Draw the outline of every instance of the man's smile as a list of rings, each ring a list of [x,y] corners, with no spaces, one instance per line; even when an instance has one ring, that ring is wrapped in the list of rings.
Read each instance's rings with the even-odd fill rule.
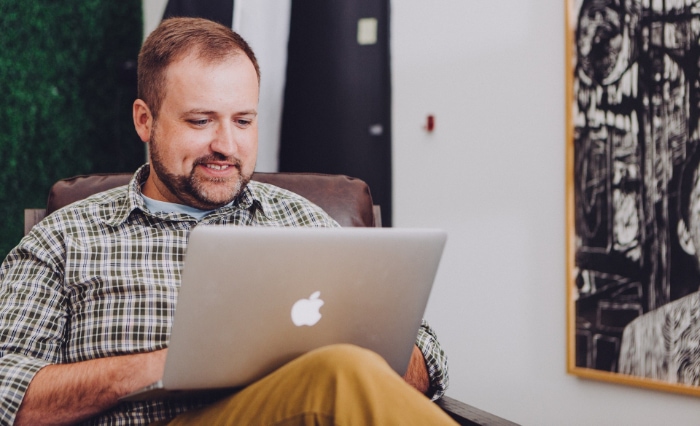
[[[228,167],[232,167],[229,165],[225,165],[209,164],[205,164],[205,167],[210,168],[216,170],[224,170],[230,168]]]

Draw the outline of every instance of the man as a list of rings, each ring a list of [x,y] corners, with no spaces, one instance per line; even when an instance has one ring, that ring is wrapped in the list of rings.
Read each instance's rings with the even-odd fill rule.
[[[255,56],[243,39],[227,28],[203,19],[177,18],[164,21],[146,40],[139,56],[139,98],[133,104],[133,117],[137,133],[150,147],[150,164],[138,169],[129,185],[101,193],[60,210],[35,227],[7,257],[0,270],[0,419],[7,424],[71,424],[83,421],[92,424],[148,424],[154,422],[180,424],[302,424],[306,421],[333,424],[449,424],[452,420],[406,382],[435,398],[442,394],[447,384],[446,360],[430,328],[422,326],[406,378],[394,374],[377,354],[355,347],[341,344],[310,352],[232,396],[219,401],[196,399],[119,403],[118,398],[161,378],[188,233],[198,223],[261,226],[338,226],[326,213],[301,197],[275,187],[250,181],[256,161],[259,72]]]

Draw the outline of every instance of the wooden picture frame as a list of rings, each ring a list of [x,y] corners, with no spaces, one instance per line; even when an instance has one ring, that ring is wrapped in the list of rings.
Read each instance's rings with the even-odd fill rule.
[[[700,148],[700,2],[688,0],[566,0],[566,122],[567,284],[567,371],[577,376],[700,396],[700,206]]]

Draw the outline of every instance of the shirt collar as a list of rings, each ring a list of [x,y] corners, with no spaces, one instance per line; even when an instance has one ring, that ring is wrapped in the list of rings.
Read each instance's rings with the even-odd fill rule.
[[[117,226],[125,222],[134,210],[139,210],[144,213],[149,214],[142,196],[142,187],[150,173],[150,167],[148,163],[139,168],[134,174],[127,187],[127,197],[124,203],[118,203],[115,207],[114,213],[108,221],[112,226]],[[229,213],[235,210],[239,210],[260,209],[264,215],[269,209],[269,203],[263,201],[257,183],[251,182],[246,186],[238,197],[231,205],[222,207],[211,214],[220,215]]]

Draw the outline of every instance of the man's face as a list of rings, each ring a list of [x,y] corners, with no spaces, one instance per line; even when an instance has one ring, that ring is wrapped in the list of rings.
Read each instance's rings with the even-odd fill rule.
[[[182,204],[205,210],[217,208],[231,202],[248,183],[255,167],[257,151],[257,125],[258,79],[253,65],[245,55],[239,54],[218,63],[205,63],[190,55],[171,64],[166,71],[165,94],[157,120],[153,120],[139,132],[143,140],[147,130],[150,149],[151,172],[143,188],[143,193],[150,198]]]

